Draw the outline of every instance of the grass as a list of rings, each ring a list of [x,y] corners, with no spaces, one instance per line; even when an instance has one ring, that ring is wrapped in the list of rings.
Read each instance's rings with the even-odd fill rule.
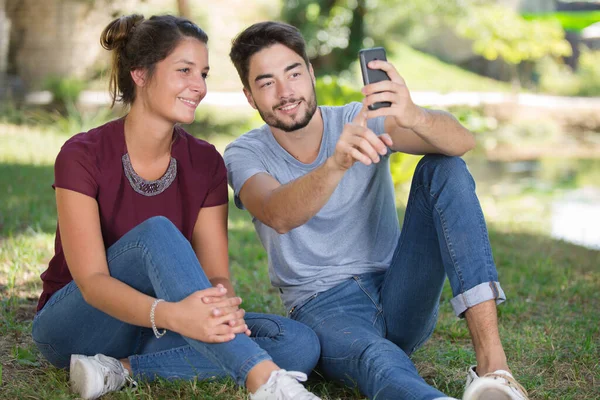
[[[600,329],[598,321],[600,306],[600,252],[547,238],[538,226],[544,207],[535,197],[524,202],[515,197],[507,200],[493,194],[480,193],[485,212],[491,211],[490,234],[501,282],[510,299],[499,310],[501,336],[513,370],[522,384],[528,389],[532,399],[600,399]],[[52,254],[56,216],[52,189],[54,157],[67,136],[48,129],[5,124],[0,127],[0,276],[0,399],[64,399],[75,398],[69,393],[67,372],[50,367],[38,353],[30,338],[31,323],[41,286],[39,277]],[[465,322],[454,318],[448,301],[451,295],[447,285],[444,289],[438,325],[432,339],[414,355],[415,364],[427,381],[448,394],[457,397],[462,395],[466,369],[475,359]],[[277,293],[268,283],[265,252],[257,239],[249,216],[231,206],[230,223],[231,266],[235,285],[248,310],[281,313],[283,309]],[[136,392],[124,391],[106,396],[107,399],[246,399],[245,391],[234,386],[231,381],[217,382],[159,382],[143,383]],[[313,377],[310,382],[311,388],[325,399],[363,399],[356,391],[345,389]]]
[[[395,66],[399,73],[405,80],[411,91],[431,91],[446,93],[455,91],[472,92],[509,92],[513,90],[512,86],[508,83],[482,76],[441,60],[433,56],[415,49],[403,43],[397,42],[386,47],[388,60]],[[358,87],[362,86],[360,67],[357,62],[352,68],[354,86]]]

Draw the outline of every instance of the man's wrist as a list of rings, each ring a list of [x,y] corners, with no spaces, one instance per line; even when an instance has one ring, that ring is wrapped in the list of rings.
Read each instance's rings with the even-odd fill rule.
[[[415,124],[414,125],[411,129],[415,131],[420,131],[427,130],[429,125],[431,124],[431,115],[428,111],[427,109],[417,106],[416,107],[417,111],[417,115]]]
[[[333,155],[328,158],[324,164],[325,168],[329,171],[335,173],[343,174],[348,170],[342,166],[339,165],[335,160],[334,155]]]

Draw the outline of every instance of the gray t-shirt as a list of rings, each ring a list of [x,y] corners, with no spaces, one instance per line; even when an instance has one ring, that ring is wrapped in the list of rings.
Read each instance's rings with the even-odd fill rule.
[[[379,163],[368,166],[357,162],[348,170],[324,207],[309,221],[285,234],[280,234],[254,217],[253,222],[260,239],[268,254],[269,274],[272,284],[280,289],[285,306],[289,309],[303,302],[313,295],[331,288],[355,275],[385,270],[390,264],[400,233],[396,210],[393,184],[389,168],[389,152]],[[362,107],[362,103],[352,103],[341,107],[320,107],[324,124],[324,131],[318,156],[312,164],[305,164],[297,160],[278,144],[267,125],[246,133],[227,146],[224,155],[230,184],[234,190],[236,206],[244,209],[238,196],[245,182],[256,173],[267,173],[283,185],[308,173],[322,164],[332,155],[345,124],[351,122]],[[379,135],[384,132],[384,119],[380,117],[367,122],[369,128]]]

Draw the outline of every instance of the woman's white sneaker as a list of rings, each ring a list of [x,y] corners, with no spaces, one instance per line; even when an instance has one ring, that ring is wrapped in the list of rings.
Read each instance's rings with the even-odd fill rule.
[[[299,382],[304,382],[307,378],[306,374],[300,372],[288,371],[281,369],[272,372],[267,382],[260,387],[255,393],[250,395],[250,400],[322,400],[310,392]]]
[[[128,382],[134,386],[138,384],[130,378],[129,373],[117,359],[100,354],[94,356],[72,355],[70,365],[70,382],[72,391],[84,399],[96,399],[107,393],[119,390]]]

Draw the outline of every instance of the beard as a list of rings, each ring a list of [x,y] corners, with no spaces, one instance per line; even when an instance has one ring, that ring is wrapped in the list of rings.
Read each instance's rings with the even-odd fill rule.
[[[271,127],[276,128],[289,133],[306,127],[311,120],[316,111],[317,107],[316,94],[314,86],[313,87],[312,95],[307,102],[304,97],[294,98],[290,98],[273,107],[271,111],[262,110],[257,107],[258,112],[265,123]],[[292,117],[293,121],[289,122],[286,122],[278,118],[275,114],[277,108],[290,104],[296,103],[303,100],[307,105],[306,111],[304,113],[298,114]]]

